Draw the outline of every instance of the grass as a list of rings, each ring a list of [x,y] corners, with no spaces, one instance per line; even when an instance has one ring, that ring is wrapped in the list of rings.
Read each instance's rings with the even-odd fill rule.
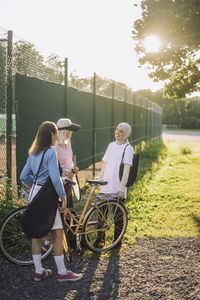
[[[134,186],[130,189],[128,198],[125,203],[128,210],[129,220],[127,230],[124,237],[123,249],[126,248],[126,244],[134,243],[136,238],[143,238],[147,237],[158,238],[200,237],[200,144],[196,143],[180,142],[168,141],[164,143],[161,141],[156,141],[152,143],[143,143],[141,147],[136,151],[140,153],[140,161],[138,178]],[[1,219],[8,209],[8,201],[0,197]],[[76,211],[81,209],[86,201],[74,202]],[[4,183],[0,187],[5,188]],[[167,256],[162,259],[169,259]]]
[[[200,236],[200,154],[200,145],[197,143],[192,143],[168,141],[163,144],[159,142],[145,146],[141,156],[140,170],[139,177],[136,183],[130,191],[126,204],[129,212],[129,221],[127,231],[123,240],[129,242],[134,242],[135,238],[142,238],[146,237],[161,238],[197,237]]]
[[[126,206],[128,210],[129,222],[123,241],[124,248],[126,248],[126,244],[134,244],[136,238],[144,238],[148,237],[157,238],[200,237],[200,179],[200,144],[195,143],[168,141],[156,141],[152,143],[143,143],[141,147],[135,151],[140,152],[139,174],[138,178],[134,186],[130,189],[128,198],[126,201]]]

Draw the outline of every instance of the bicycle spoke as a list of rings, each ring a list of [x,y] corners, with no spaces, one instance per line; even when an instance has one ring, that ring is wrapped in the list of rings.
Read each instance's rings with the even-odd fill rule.
[[[85,239],[86,243],[91,250],[101,252],[99,251],[109,250],[113,248],[120,240],[122,238],[127,226],[127,214],[125,208],[119,202],[112,200],[110,201],[106,201],[103,203],[99,204],[99,206],[93,209],[89,215],[85,224],[84,230],[85,234]],[[93,223],[97,224],[91,228],[90,224],[95,224]]]
[[[21,226],[21,218],[24,211],[26,207],[20,207],[22,208],[15,209],[10,213],[8,215],[4,221],[1,225],[0,230],[0,241],[1,251],[5,257],[10,261],[16,264],[25,265],[29,265],[33,264],[31,249],[31,238],[27,237],[24,233]],[[46,258],[50,254],[52,250],[52,246],[50,242],[49,246],[42,247],[42,260]]]

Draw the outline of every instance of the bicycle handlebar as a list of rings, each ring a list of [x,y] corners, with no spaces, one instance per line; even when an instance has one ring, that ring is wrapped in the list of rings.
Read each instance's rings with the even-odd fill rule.
[[[67,177],[66,176],[62,176],[63,181],[70,184],[75,185],[76,185],[76,182],[75,182]]]
[[[94,184],[99,185],[97,184],[102,185],[107,185],[108,182],[103,180],[88,180],[86,181],[90,184]]]

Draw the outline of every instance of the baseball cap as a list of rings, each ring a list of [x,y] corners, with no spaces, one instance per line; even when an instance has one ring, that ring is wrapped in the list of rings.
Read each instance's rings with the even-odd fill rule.
[[[61,118],[63,119],[59,119],[57,122],[57,126],[59,131],[62,130],[76,131],[80,129],[81,126],[77,124],[71,122],[71,120],[66,118]]]

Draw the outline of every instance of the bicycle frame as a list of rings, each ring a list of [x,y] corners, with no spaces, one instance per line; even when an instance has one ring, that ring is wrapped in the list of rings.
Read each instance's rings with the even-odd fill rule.
[[[76,235],[78,233],[81,235],[90,233],[95,232],[101,231],[106,231],[108,227],[104,227],[106,228],[102,230],[102,228],[100,229],[95,228],[95,230],[91,230],[86,232],[79,231],[79,230],[84,224],[85,218],[86,220],[86,215],[87,209],[90,203],[94,205],[95,203],[95,201],[93,197],[92,197],[95,187],[96,186],[93,186],[85,204],[83,209],[79,220],[72,214],[68,208],[67,207],[65,211],[64,220],[65,224],[72,234]],[[103,221],[109,226],[108,222],[106,218],[98,208],[99,207],[96,207],[98,211],[98,216],[100,221]],[[74,231],[72,227],[73,221],[77,224],[76,228]],[[70,225],[66,220],[66,215],[70,216]]]

